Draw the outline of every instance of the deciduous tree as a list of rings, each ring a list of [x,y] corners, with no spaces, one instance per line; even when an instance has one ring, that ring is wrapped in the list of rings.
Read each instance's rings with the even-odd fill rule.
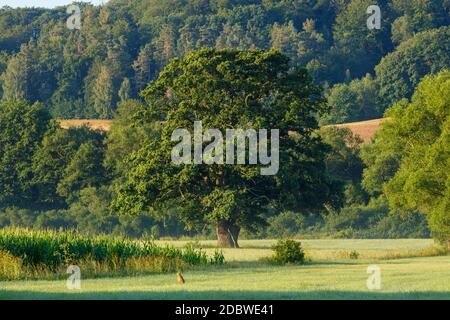
[[[144,93],[149,109],[136,123],[165,120],[161,138],[146,141],[142,148],[127,158],[129,170],[126,182],[120,187],[112,208],[114,213],[137,214],[149,208],[157,209],[176,204],[181,208],[179,219],[192,228],[199,224],[208,223],[216,224],[219,246],[238,246],[239,231],[243,227],[251,229],[265,222],[260,215],[269,207],[301,209],[306,212],[322,208],[325,203],[331,204],[335,187],[325,175],[324,158],[327,148],[313,132],[317,127],[315,114],[323,112],[325,108],[320,92],[304,69],[291,70],[286,56],[274,50],[266,52],[260,50],[250,51],[204,49],[187,55],[183,60],[175,59],[161,74],[157,81],[150,84]],[[271,176],[260,175],[261,165],[232,165],[228,164],[176,165],[171,161],[171,153],[174,143],[170,140],[175,129],[185,128],[191,131],[195,120],[203,121],[203,128],[219,129],[224,135],[226,129],[280,129],[280,166],[278,174]]]

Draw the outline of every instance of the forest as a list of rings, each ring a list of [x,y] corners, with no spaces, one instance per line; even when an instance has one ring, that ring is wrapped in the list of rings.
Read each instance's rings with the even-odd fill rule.
[[[450,0],[377,0],[382,14],[381,29],[368,30],[366,22],[372,0],[111,0],[101,7],[77,2],[81,10],[81,29],[68,29],[66,6],[53,9],[2,7],[0,13],[0,226],[15,226],[39,229],[76,229],[88,234],[106,233],[131,236],[216,238],[214,222],[223,220],[243,238],[304,237],[378,238],[434,238],[444,243],[450,240],[449,112],[450,108]],[[268,125],[275,118],[281,130],[305,132],[298,141],[285,142],[292,152],[286,154],[299,164],[280,171],[285,182],[253,176],[253,170],[228,170],[232,181],[224,188],[199,188],[199,182],[217,178],[214,172],[187,172],[173,176],[160,155],[166,150],[167,130],[176,128],[194,107],[210,101],[220,101],[224,96],[236,106],[227,110],[200,110],[203,119],[224,118],[230,112],[244,122],[248,117]],[[390,118],[368,145],[348,130],[328,126],[383,117]],[[257,114],[244,108],[270,100],[269,93],[280,90],[280,102],[291,102],[292,96],[304,103],[296,112],[280,114],[276,109]],[[114,119],[109,133],[82,128],[60,129],[57,119]],[[212,69],[221,71],[218,77],[253,98],[237,97],[219,81],[208,87]],[[242,188],[256,180],[268,200],[257,201]],[[179,201],[181,194],[162,195],[153,190],[165,184],[176,185],[189,200]],[[253,72],[258,76],[251,80],[238,78],[239,72]],[[312,157],[310,162],[295,153],[296,147]],[[239,67],[221,70],[218,62]],[[211,119],[209,124],[220,127],[227,123]],[[187,102],[177,110],[174,105],[180,101]],[[168,91],[174,98],[165,101]]]

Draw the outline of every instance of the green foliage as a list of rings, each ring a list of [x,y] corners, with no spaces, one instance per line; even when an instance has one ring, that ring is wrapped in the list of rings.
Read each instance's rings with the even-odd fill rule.
[[[330,150],[327,154],[325,159],[326,169],[328,174],[343,187],[343,198],[335,200],[347,206],[355,204],[363,204],[367,202],[368,195],[362,188],[361,181],[364,164],[360,156],[360,149],[363,142],[361,138],[352,134],[351,129],[333,126],[326,126],[319,129],[319,134],[325,143],[330,146]]]
[[[450,49],[448,39],[450,36],[450,28],[446,26],[440,28],[422,32],[417,34],[409,40],[399,45],[396,50],[383,58],[380,63],[375,69],[377,75],[376,80],[380,89],[380,96],[384,107],[381,111],[404,98],[408,99],[411,98],[415,88],[424,76],[436,73],[446,68],[450,68],[450,60],[449,55]]]
[[[93,107],[99,117],[104,119],[111,118],[113,112],[112,108],[115,104],[113,83],[112,82],[112,72],[108,66],[105,65],[100,68],[100,71],[97,78],[93,84],[92,95],[92,99]]]
[[[401,43],[394,52],[387,54],[375,68],[376,74],[374,79],[369,73],[363,78],[354,80],[348,83],[340,83],[333,86],[327,93],[328,102],[330,106],[330,112],[321,117],[321,124],[329,124],[344,123],[381,117],[388,107],[404,98],[410,99],[414,89],[425,75],[435,73],[450,66],[448,42],[449,30],[448,26],[419,33],[407,41]],[[396,35],[395,37],[410,38],[406,35]]]
[[[381,30],[368,30],[366,22],[369,16],[366,12],[368,7],[374,4],[372,0],[350,0],[343,9],[337,16],[333,29],[333,36],[335,43],[336,50],[343,56],[343,64],[341,67],[341,74],[348,70],[352,77],[360,77],[366,74],[368,66],[370,71],[388,51],[391,45],[389,40],[390,34],[388,9],[385,3],[378,3],[381,9],[382,15]]]
[[[443,71],[435,76],[428,76],[420,83],[415,92],[410,103],[405,100],[393,106],[386,114],[389,118],[377,134],[374,143],[368,146],[363,154],[363,158],[368,166],[364,174],[364,184],[369,191],[385,194],[392,208],[406,208],[416,209],[429,214],[433,233],[440,241],[448,241],[448,229],[447,218],[448,214],[449,176],[448,167],[450,144],[449,136],[450,75],[449,71]]]
[[[0,206],[4,206],[11,205],[33,200],[35,196],[35,192],[32,182],[32,158],[50,125],[50,115],[46,112],[41,104],[28,105],[25,101],[4,101],[0,103]]]
[[[184,261],[191,265],[203,265],[208,263],[208,257],[207,259],[206,253],[198,249],[193,245],[191,244],[187,244],[183,250]],[[215,260],[209,260],[209,261],[213,262]]]
[[[0,49],[6,57],[0,63],[1,83],[5,98],[20,98],[32,103],[40,101],[58,118],[111,118],[119,101],[139,98],[139,93],[175,57],[182,58],[192,51],[207,47],[216,49],[237,48],[246,50],[278,48],[290,57],[292,65],[306,67],[318,83],[334,84],[355,79],[370,73],[383,56],[394,49],[394,44],[409,40],[414,34],[449,25],[449,1],[431,0],[387,0],[380,3],[383,21],[381,30],[367,30],[367,7],[373,3],[368,0],[337,1],[333,0],[283,1],[250,0],[246,1],[223,0],[193,1],[176,0],[170,1],[136,0],[132,1],[110,1],[103,6],[79,3],[83,17],[81,30],[69,30],[65,25],[67,15],[63,6],[53,9],[14,9],[6,7],[0,9]]]
[[[299,241],[292,240],[286,239],[288,240],[279,240],[272,248],[274,255],[269,260],[280,264],[305,264],[305,255],[303,250]]]
[[[289,58],[276,51],[249,51],[204,49],[187,55],[183,60],[175,59],[143,93],[149,105],[147,112],[133,122],[137,124],[165,119],[163,131],[160,139],[145,142],[142,148],[127,159],[130,170],[127,174],[127,181],[118,188],[118,195],[113,204],[113,212],[128,214],[137,214],[151,207],[156,208],[177,202],[183,203],[180,218],[191,229],[195,224],[222,220],[250,229],[262,222],[260,215],[267,206],[281,204],[287,208],[319,209],[335,191],[325,175],[323,159],[326,149],[322,142],[310,133],[318,126],[313,113],[322,113],[325,105],[320,97],[320,89],[313,85],[305,70],[299,69],[293,72],[289,69]],[[171,160],[171,151],[174,144],[170,139],[174,129],[185,128],[192,131],[194,120],[202,120],[204,128],[215,128],[224,133],[226,129],[235,128],[273,128],[274,124],[280,131],[280,170],[276,176],[264,176],[260,174],[261,165],[175,165]],[[294,130],[298,132],[294,137],[287,133]],[[308,154],[307,160],[301,154]]]
[[[33,43],[32,43],[22,45],[20,52],[9,60],[6,70],[2,75],[3,99],[6,100],[24,100],[28,102],[36,102],[37,98],[35,90],[38,88],[33,88],[33,85],[37,79],[36,78],[36,49]]]
[[[21,259],[17,257],[14,256],[8,252],[7,252],[0,250],[0,279],[3,280],[15,280],[20,279],[21,273],[21,269],[23,268]]]
[[[145,111],[145,106],[137,100],[128,100],[120,103],[114,117],[114,121],[109,131],[105,142],[106,146],[105,165],[108,170],[112,171],[114,176],[119,177],[128,170],[125,159],[134,152],[140,149],[147,139],[158,139],[161,129],[161,124],[158,122],[135,124],[135,117]]]
[[[330,146],[331,150],[326,157],[326,164],[328,172],[334,177],[342,181],[351,181],[356,183],[361,180],[361,175],[364,164],[362,162],[359,156],[361,146],[363,142],[361,138],[353,135],[350,129],[332,126],[327,126],[320,129],[319,133],[324,142]]]
[[[386,114],[395,120],[385,122],[375,141],[359,150],[359,141],[348,132],[325,127],[318,136],[310,134],[319,124],[333,124],[380,117],[386,108],[404,98],[409,99],[424,76],[449,68],[449,1],[427,0],[388,0],[382,2],[382,29],[368,31],[366,25],[368,0],[272,1],[250,0],[172,1],[142,0],[130,1],[112,0],[105,6],[82,5],[83,21],[81,30],[69,30],[65,25],[66,15],[64,6],[53,10],[0,8],[0,203],[0,207],[15,206],[40,209],[31,216],[25,212],[3,215],[3,223],[45,226],[80,226],[91,233],[97,229],[137,236],[150,231],[153,235],[182,234],[182,223],[197,231],[212,221],[223,221],[245,227],[247,233],[255,234],[265,217],[281,211],[282,215],[270,217],[270,228],[260,232],[288,237],[310,227],[298,213],[322,212],[335,213],[340,205],[364,207],[369,197],[388,196],[393,212],[418,214],[416,210],[427,213],[434,236],[444,242],[449,234],[447,177],[448,133],[446,84],[434,88],[429,80],[413,102],[401,101]],[[183,170],[167,165],[168,135],[175,127],[192,127],[187,118],[201,120],[210,127],[252,126],[256,128],[281,126],[288,149],[280,163],[288,163],[276,179],[257,177],[257,167],[188,167]],[[389,214],[384,209],[373,213],[380,221],[367,224],[367,234],[344,226],[337,228],[345,236],[360,236],[425,234],[422,220]],[[49,121],[48,110],[54,118],[114,118],[114,123],[105,141],[103,134],[82,129],[62,130]],[[109,204],[115,196],[122,212],[135,213],[137,217],[106,217]],[[319,91],[300,67],[306,68],[316,83],[325,85],[330,112],[325,114]],[[195,52],[204,47],[220,49],[239,48],[243,52],[206,50]],[[143,94],[148,104],[139,101],[139,93],[154,79]],[[290,60],[272,51],[262,53],[272,47],[281,50]],[[360,183],[362,166],[360,155],[365,163],[364,180]],[[298,137],[287,137],[287,131],[301,132]],[[169,123],[164,133],[161,124],[166,119]],[[422,113],[410,111],[426,105]],[[345,208],[342,220],[353,209]],[[419,223],[416,229],[409,227],[415,222]]]
[[[449,24],[449,18],[448,14],[450,7],[450,3],[447,1],[419,0],[393,0],[391,5],[397,14],[402,15],[399,19],[402,19],[403,30],[407,29],[409,34],[423,31]],[[396,33],[393,25],[393,37]]]
[[[178,249],[171,246],[160,247],[152,242],[142,240],[140,241],[134,241],[116,237],[106,236],[90,237],[82,236],[72,232],[36,231],[30,231],[23,229],[2,229],[0,232],[0,251],[7,252],[13,256],[20,258],[24,264],[36,266],[41,264],[53,268],[81,261],[87,258],[100,262],[107,261],[121,261],[133,258],[154,257],[161,257],[169,259],[179,259],[189,265],[206,265],[210,261],[203,250],[188,246],[183,249]]]
[[[151,236],[154,240],[160,237],[174,237],[193,236],[194,234],[185,232],[183,224],[171,216],[164,219],[156,218],[149,214],[145,214],[136,216],[113,216],[108,214],[108,208],[110,201],[108,201],[108,195],[101,195],[105,191],[89,188],[82,191],[80,197],[80,201],[75,203],[69,209],[37,210],[22,209],[14,207],[5,208],[0,211],[0,228],[9,227],[15,227],[26,228],[32,230],[76,230],[81,234],[94,236],[104,234],[108,234],[114,236],[125,236],[131,238],[138,238]]]
[[[99,187],[103,185],[106,182],[103,164],[104,150],[103,146],[92,142],[87,142],[80,145],[70,162],[65,169],[63,176],[57,187],[57,193],[66,199],[69,204],[79,199],[81,190],[86,188]]]
[[[379,99],[379,89],[376,81],[373,80],[372,76],[369,74],[364,77],[365,78],[354,80],[347,84],[344,83],[333,86],[327,96],[330,107],[330,112],[326,114],[320,119],[322,124],[335,124],[353,122],[360,120],[364,120],[373,119],[381,116],[383,111]]]
[[[390,139],[398,139],[404,143],[402,159],[398,170],[392,180],[387,183],[384,190],[391,206],[395,208],[416,208],[422,211],[441,218],[433,218],[432,230],[437,232],[436,236],[442,241],[447,241],[450,235],[444,231],[450,229],[444,217],[449,214],[450,176],[449,172],[450,146],[450,71],[444,71],[433,77],[426,77],[418,87],[409,105],[400,106],[396,105],[389,112],[390,116],[399,124],[398,135]]]
[[[222,250],[216,249],[210,258],[210,264],[215,265],[223,265],[225,262],[225,258],[223,254]]]
[[[343,208],[339,213],[326,216],[324,222],[323,231],[327,234],[333,237],[344,238],[392,239],[411,238],[428,238],[430,234],[426,220],[421,213],[414,210],[390,210],[386,202],[381,199],[371,201],[368,205],[357,205]]]
[[[366,165],[367,168],[364,171],[362,184],[364,188],[369,194],[377,196],[383,193],[383,185],[393,177],[398,169],[403,149],[402,142],[396,139],[388,138],[394,135],[397,127],[394,122],[388,121],[383,124],[381,130],[377,132],[374,142],[365,146],[362,150],[361,157]]]
[[[83,144],[90,142],[101,144],[103,137],[101,133],[93,131],[87,128],[75,128],[67,129],[53,128],[52,130],[48,130],[40,145],[33,156],[33,183],[37,189],[38,195],[38,202],[47,205],[64,205],[66,197],[61,197],[57,192],[58,185],[61,183],[67,184],[68,167],[72,162]],[[94,172],[94,177],[102,172]]]
[[[358,251],[354,250],[353,250],[349,252],[349,259],[355,260],[359,259],[360,255]]]
[[[409,238],[413,239],[428,238],[431,236],[429,223],[428,223],[426,218],[420,212],[413,210],[394,210],[389,212],[389,214],[384,217],[375,225],[369,229],[356,232],[355,236],[361,238],[396,239]]]
[[[291,20],[288,24],[280,26],[277,22],[273,25],[271,33],[271,47],[278,49],[290,57],[292,65],[299,66],[305,66],[325,50],[326,46],[324,35],[316,31],[316,25],[314,19],[308,19],[303,22],[303,30],[299,33]]]
[[[118,92],[118,96],[119,96],[121,102],[125,101],[129,99],[130,99],[131,93],[131,84],[129,79],[127,78],[125,78],[122,83],[120,88]]]
[[[364,230],[368,229],[379,222],[388,212],[386,207],[374,207],[358,206],[349,207],[343,208],[339,214],[330,215],[325,218],[325,229],[331,232],[341,232],[343,233],[352,230]]]
[[[271,237],[279,238],[283,238],[292,237],[299,233],[304,225],[304,218],[301,214],[290,211],[285,211],[281,213],[268,219],[268,223],[267,234]]]

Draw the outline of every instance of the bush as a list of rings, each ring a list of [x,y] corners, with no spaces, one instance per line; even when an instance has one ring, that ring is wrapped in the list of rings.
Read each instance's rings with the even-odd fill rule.
[[[304,252],[301,246],[301,243],[297,241],[287,239],[289,240],[279,240],[276,245],[273,246],[272,249],[274,251],[274,255],[272,256],[271,260],[276,263],[283,264],[291,263],[298,264],[303,264],[305,261],[305,257]]]

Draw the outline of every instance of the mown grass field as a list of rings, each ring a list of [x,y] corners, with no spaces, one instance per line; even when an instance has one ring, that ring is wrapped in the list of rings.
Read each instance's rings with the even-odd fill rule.
[[[186,285],[179,285],[174,274],[160,274],[144,276],[117,278],[83,279],[80,291],[67,290],[65,281],[20,281],[0,282],[0,299],[450,299],[450,256],[434,256],[436,251],[432,240],[307,240],[303,242],[309,262],[303,266],[271,266],[258,259],[271,255],[270,246],[275,242],[267,240],[260,241],[241,241],[242,249],[228,249],[224,251],[228,263],[223,266],[210,266],[184,272]],[[373,291],[366,288],[367,267],[374,264],[381,268],[382,289]],[[349,259],[346,254],[351,251],[358,251],[359,259]],[[213,250],[214,242],[201,242],[207,251]],[[176,246],[184,246],[184,242],[170,242]]]

